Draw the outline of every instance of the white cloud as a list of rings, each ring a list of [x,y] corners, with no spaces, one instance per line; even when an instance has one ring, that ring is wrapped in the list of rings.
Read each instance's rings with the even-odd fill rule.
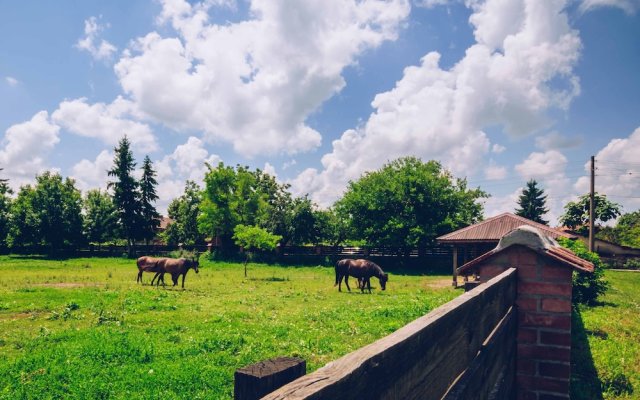
[[[276,170],[274,166],[267,162],[266,162],[263,169],[263,172],[277,179],[278,176]]]
[[[603,7],[616,7],[622,9],[626,14],[632,15],[636,13],[640,8],[640,3],[636,0],[583,0],[579,8],[580,12],[585,13]]]
[[[297,192],[310,191],[315,202],[328,206],[339,197],[349,180],[356,179],[365,171],[378,168],[388,161],[402,156],[413,155],[426,159],[438,159],[456,175],[474,174],[484,169],[484,157],[492,148],[484,129],[498,125],[510,136],[522,136],[535,133],[550,124],[546,112],[552,108],[566,109],[573,98],[579,94],[579,83],[572,71],[579,57],[581,45],[578,33],[570,28],[565,11],[566,1],[521,0],[517,1],[490,0],[486,2],[472,2],[473,13],[470,19],[477,42],[466,50],[465,56],[449,70],[442,69],[439,64],[440,54],[432,52],[422,57],[420,65],[405,68],[403,77],[391,90],[377,95],[371,104],[375,110],[361,128],[344,132],[341,138],[332,143],[332,151],[322,158],[323,171],[308,169],[291,182]],[[564,81],[570,89],[560,89],[551,81]],[[500,151],[502,145],[493,148]]]
[[[221,159],[218,155],[211,154],[204,148],[204,143],[201,139],[194,137],[189,137],[185,143],[177,146],[175,150],[158,162],[153,164],[157,173],[158,187],[158,211],[165,213],[169,203],[175,198],[182,194],[186,180],[190,180],[195,181],[198,185],[202,184],[204,177],[208,169],[205,163],[216,166]]]
[[[17,86],[20,82],[15,78],[10,76],[6,76],[5,79],[6,82],[9,86],[13,87]]]
[[[506,147],[502,145],[495,143],[494,143],[491,148],[491,151],[496,154],[498,154],[503,153],[506,149]]]
[[[565,135],[562,135],[558,132],[553,132],[546,135],[536,137],[535,142],[536,146],[544,150],[563,149],[576,147],[583,143],[582,137],[569,137]]]
[[[345,82],[341,74],[345,67],[356,63],[356,57],[366,50],[379,46],[383,41],[395,39],[400,25],[411,11],[408,0],[381,1],[377,0],[351,1],[337,0],[282,2],[255,0],[251,2],[251,20],[221,25],[210,23],[207,10],[215,3],[227,5],[225,1],[191,4],[180,0],[164,1],[160,21],[170,22],[178,37],[163,37],[155,31],[139,39],[124,54],[115,67],[122,88],[149,118],[178,130],[202,130],[209,142],[221,141],[231,143],[238,154],[251,157],[258,154],[297,153],[312,150],[320,145],[321,135],[304,122],[323,102],[344,88]]]
[[[123,136],[127,135],[133,146],[142,151],[155,151],[158,147],[156,140],[149,126],[131,119],[131,114],[135,114],[132,103],[119,97],[110,104],[100,103],[88,104],[86,98],[82,98],[61,102],[58,109],[52,113],[52,120],[69,131],[82,136],[96,138],[107,144],[115,146]]]
[[[441,6],[446,5],[452,3],[457,0],[416,0],[415,3],[418,7],[432,8],[437,6]]]
[[[596,161],[595,191],[607,195],[609,199],[624,205],[624,212],[630,212],[640,209],[640,126],[626,138],[617,138],[612,140],[594,156]],[[578,194],[586,194],[590,189],[590,179],[587,175],[578,179],[574,187]],[[589,171],[591,163],[586,163],[584,171]]]
[[[98,188],[105,189],[108,181],[112,180],[107,173],[113,166],[114,154],[106,150],[102,150],[98,155],[94,161],[84,159],[74,165],[71,169],[71,177],[75,179],[77,184],[77,187],[84,192],[90,189],[94,189]]]
[[[99,25],[97,17],[93,16],[84,21],[84,32],[85,36],[79,40],[74,46],[80,50],[89,52],[94,59],[99,60],[109,60],[117,50],[117,48],[106,40],[98,38],[104,29],[109,27],[109,25]]]
[[[506,167],[492,164],[491,164],[485,168],[485,175],[486,179],[491,180],[501,180],[507,177],[508,172]]]
[[[19,186],[33,181],[36,174],[40,173],[50,168],[46,165],[46,157],[60,140],[59,133],[60,128],[56,125],[51,123],[47,111],[40,111],[33,116],[31,120],[9,127],[6,132],[0,148],[0,167],[4,168],[3,174],[10,179],[10,183],[16,190]]]

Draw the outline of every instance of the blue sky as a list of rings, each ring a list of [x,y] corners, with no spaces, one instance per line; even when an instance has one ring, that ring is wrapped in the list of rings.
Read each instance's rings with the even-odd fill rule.
[[[206,163],[246,164],[269,171],[299,195],[307,193],[321,206],[328,206],[340,196],[349,181],[402,155],[438,160],[453,173],[492,194],[485,204],[486,216],[513,210],[519,191],[528,179],[536,179],[549,195],[550,219],[555,222],[566,202],[589,190],[585,166],[592,154],[597,161],[596,189],[623,205],[626,213],[640,208],[640,6],[639,0],[420,0],[203,1],[164,0],[160,1],[25,1],[0,3],[0,168],[15,189],[34,180],[35,175],[50,168],[75,179],[82,190],[105,186],[115,144],[124,133],[132,140],[137,161],[149,153],[158,171],[161,210],[182,191],[186,178],[202,183]]]

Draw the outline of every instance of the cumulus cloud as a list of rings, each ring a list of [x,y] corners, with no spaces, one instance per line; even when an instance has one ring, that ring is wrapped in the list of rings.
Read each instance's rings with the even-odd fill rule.
[[[112,180],[107,173],[113,166],[114,154],[106,150],[102,150],[98,155],[94,161],[84,159],[74,165],[71,169],[71,174],[70,176],[76,180],[77,187],[84,192],[90,189],[94,189],[98,188],[105,189],[108,181]]]
[[[543,149],[543,150],[564,149],[576,147],[583,143],[582,137],[569,137],[565,135],[562,135],[558,132],[553,132],[546,135],[539,136],[535,138],[535,143],[537,147]]]
[[[10,179],[10,183],[16,190],[19,186],[33,181],[35,175],[49,169],[46,163],[46,157],[59,141],[59,127],[51,122],[47,111],[40,111],[33,116],[31,120],[11,126],[6,130],[4,138],[0,147],[0,167],[4,168],[3,174]]]
[[[377,95],[371,104],[375,110],[362,127],[344,132],[341,138],[332,143],[332,151],[322,158],[323,170],[307,169],[291,183],[297,192],[311,191],[315,202],[327,206],[341,194],[349,180],[358,178],[364,171],[378,168],[386,162],[401,156],[414,155],[426,160],[438,159],[456,175],[469,175],[483,170],[484,156],[493,148],[485,131],[486,127],[501,126],[504,132],[516,138],[538,132],[550,124],[546,111],[552,108],[565,109],[579,92],[579,82],[573,71],[581,50],[581,43],[577,32],[570,28],[565,11],[567,1],[512,0],[490,0],[486,2],[470,2],[473,11],[470,20],[477,42],[466,50],[465,56],[449,70],[439,67],[440,54],[432,51],[422,58],[420,65],[407,67],[393,89]],[[562,81],[564,85],[554,85],[554,81]],[[500,151],[501,146],[492,149]]]
[[[506,147],[502,145],[495,143],[494,143],[491,148],[491,151],[494,153],[498,154],[503,153],[506,149]]]
[[[612,140],[595,155],[596,167],[595,188],[597,192],[605,194],[612,200],[623,205],[625,212],[631,212],[640,209],[640,126],[626,138],[617,138]],[[590,179],[588,175],[578,179],[574,186],[578,194],[588,193],[590,186]],[[591,163],[586,163],[584,171],[589,171]]]
[[[132,103],[119,97],[110,104],[101,103],[89,104],[86,98],[81,98],[73,100],[63,101],[52,115],[52,120],[69,131],[81,136],[96,138],[107,144],[115,146],[123,136],[127,135],[133,146],[142,151],[153,151],[157,149],[158,145],[150,127],[146,124],[132,120],[130,115],[135,113]]]
[[[579,8],[580,12],[585,13],[603,7],[616,7],[622,9],[626,14],[632,15],[636,13],[640,8],[640,3],[636,0],[583,0]]]
[[[485,168],[485,175],[486,179],[491,180],[501,180],[505,178],[507,176],[508,172],[506,167],[493,164],[491,164]]]
[[[359,54],[397,36],[398,29],[410,12],[409,0],[382,1],[378,0],[350,1],[338,0],[282,2],[252,0],[249,20],[221,25],[210,23],[208,9],[216,4],[228,5],[226,1],[196,3],[192,5],[182,0],[166,0],[163,4],[160,22],[171,23],[177,37],[164,37],[155,31],[136,40],[114,67],[123,89],[149,118],[177,130],[202,130],[207,141],[231,143],[237,153],[250,157],[258,154],[297,153],[312,150],[320,145],[321,135],[304,122],[326,100],[341,90],[346,85],[341,73],[345,67],[355,64]]]
[[[208,169],[206,164],[214,166],[218,164],[221,160],[219,156],[208,152],[203,141],[195,137],[189,137],[185,143],[177,146],[172,153],[167,155],[161,160],[153,165],[157,173],[158,187],[158,210],[165,213],[170,201],[179,196],[183,193],[184,185],[186,180],[191,180],[201,184]]]
[[[104,25],[98,24],[98,19],[94,16],[84,21],[84,37],[79,39],[75,45],[79,50],[86,51],[96,60],[109,60],[117,50],[116,47],[107,41],[99,37],[103,30],[109,27],[109,24]]]

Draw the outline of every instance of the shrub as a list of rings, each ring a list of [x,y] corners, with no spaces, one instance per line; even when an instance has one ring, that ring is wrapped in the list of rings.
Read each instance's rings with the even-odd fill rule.
[[[605,293],[608,287],[608,283],[604,278],[604,270],[602,262],[597,254],[588,250],[584,243],[578,240],[572,240],[564,238],[558,238],[559,244],[575,253],[578,256],[594,264],[594,273],[587,273],[574,271],[573,276],[573,296],[572,300],[574,304],[585,304],[591,306],[595,305],[599,296]]]
[[[624,264],[624,268],[627,269],[640,269],[640,259],[630,259]]]

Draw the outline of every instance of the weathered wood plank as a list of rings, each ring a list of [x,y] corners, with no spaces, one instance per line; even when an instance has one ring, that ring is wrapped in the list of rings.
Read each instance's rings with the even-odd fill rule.
[[[295,357],[280,357],[253,364],[243,368],[236,370],[234,378],[234,400],[256,400],[292,381],[306,374],[306,363],[303,359]]]
[[[485,341],[477,355],[466,370],[461,374],[443,398],[445,400],[469,400],[481,398],[489,398],[491,393],[503,384],[508,385],[507,379],[514,380],[515,365],[512,365],[515,359],[517,318],[515,308],[511,307],[505,316],[491,334]]]
[[[313,373],[300,378],[268,395],[263,399],[325,399],[330,398],[353,399],[440,399],[452,383],[468,366],[477,355],[483,343],[515,302],[516,269],[510,269],[477,289],[464,294],[405,326],[392,334],[326,365]]]

